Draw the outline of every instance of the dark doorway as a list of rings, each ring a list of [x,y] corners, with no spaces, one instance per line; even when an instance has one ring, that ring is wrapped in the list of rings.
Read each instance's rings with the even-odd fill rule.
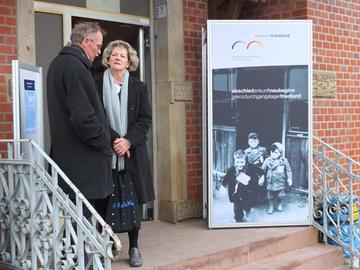
[[[245,150],[248,146],[248,134],[255,131],[259,136],[260,144],[268,149],[269,149],[272,143],[277,142],[282,142],[283,127],[284,99],[262,99],[250,98],[235,101],[233,107],[235,110],[234,119],[237,132],[237,147]],[[236,89],[263,89],[272,88],[270,89],[284,88],[285,83],[284,70],[283,66],[278,68],[274,67],[269,68],[263,67],[256,67],[252,68],[240,68],[236,69]]]
[[[97,22],[106,32],[103,42],[103,50],[109,42],[116,40],[122,40],[127,42],[135,49],[139,56],[141,50],[143,50],[144,59],[139,59],[144,61],[145,68],[144,73],[145,82],[148,87],[150,96],[149,97],[151,103],[152,92],[150,86],[151,86],[150,67],[151,69],[150,58],[150,46],[148,42],[150,33],[148,27],[144,29],[144,40],[147,46],[140,46],[139,41],[139,31],[141,26],[109,21],[79,17],[72,16],[72,27],[76,24],[84,21],[91,22]],[[142,214],[144,220],[152,220],[154,217],[154,203],[151,202],[144,205]],[[103,51],[100,56],[96,58],[92,64],[92,71],[95,77],[102,73],[105,69],[101,62]],[[150,129],[148,133],[148,137],[147,146],[151,162],[153,162],[152,149],[153,149],[152,142],[152,130]],[[140,80],[141,79],[140,68],[135,71],[129,73]]]
[[[246,149],[248,146],[248,134],[252,132],[258,133],[261,145],[269,149],[270,145],[275,142],[282,142],[284,129],[284,99],[257,99],[253,97],[245,99],[232,99],[232,91],[238,89],[250,89],[284,88],[286,81],[284,67],[254,67],[250,68],[241,68],[221,69],[213,71],[214,81],[214,89],[213,120],[215,125],[223,125],[229,127],[235,127],[236,131],[236,138],[235,149]]]

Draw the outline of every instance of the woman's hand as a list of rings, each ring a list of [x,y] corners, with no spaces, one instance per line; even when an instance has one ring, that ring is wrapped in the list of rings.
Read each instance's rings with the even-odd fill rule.
[[[126,155],[129,159],[130,157],[130,152],[129,150],[131,146],[131,142],[128,139],[124,138],[118,138],[114,140],[113,148],[114,150],[117,155],[122,156]]]

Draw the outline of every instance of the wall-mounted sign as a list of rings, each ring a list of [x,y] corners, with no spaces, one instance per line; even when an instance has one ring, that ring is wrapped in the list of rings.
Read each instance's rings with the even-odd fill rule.
[[[14,127],[14,139],[32,139],[43,149],[44,134],[43,127],[43,100],[42,77],[42,68],[22,63],[17,60],[13,60],[12,63],[13,89],[13,94],[14,100],[13,105]],[[18,156],[24,150],[17,149]]]
[[[160,4],[162,5],[158,5],[154,7],[154,18],[157,19],[163,18],[167,17],[167,8],[166,4]]]

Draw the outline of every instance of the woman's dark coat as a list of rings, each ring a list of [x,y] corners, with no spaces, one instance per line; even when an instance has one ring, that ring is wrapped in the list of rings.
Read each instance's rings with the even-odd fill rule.
[[[152,115],[148,92],[146,84],[145,84],[133,76],[129,76],[128,89],[128,122],[127,133],[124,137],[128,139],[131,143],[130,154],[130,158],[125,157],[125,168],[133,178],[134,184],[136,191],[137,198],[140,204],[155,200],[152,173],[146,142],[147,142],[147,136],[152,120]],[[103,79],[103,74],[99,75],[96,80],[96,81],[100,96],[102,99]],[[113,129],[112,134],[112,140],[119,136]]]
[[[109,196],[113,190],[111,163],[112,154],[111,131],[101,100],[98,95],[95,82],[89,69],[91,63],[79,46],[69,46],[63,48],[50,65],[47,78],[47,90],[49,121],[52,144],[50,154],[52,158],[87,199],[100,199]],[[73,195],[64,183],[58,182],[66,193]]]

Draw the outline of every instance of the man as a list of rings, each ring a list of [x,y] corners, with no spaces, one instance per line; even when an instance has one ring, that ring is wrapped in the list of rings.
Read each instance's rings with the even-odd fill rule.
[[[93,205],[100,215],[104,216],[107,205],[107,199],[113,188],[111,166],[112,151],[111,146],[111,134],[110,127],[107,121],[101,100],[97,92],[94,80],[89,69],[92,62],[101,52],[104,31],[97,23],[78,23],[73,29],[71,35],[71,44],[63,48],[50,64],[47,79],[47,92],[49,121],[52,144],[50,154],[53,159],[76,186]],[[70,198],[74,199],[74,194],[64,182],[60,181],[59,183],[63,190],[70,195]]]
[[[258,183],[260,177],[263,174],[261,169],[254,165],[248,162],[244,151],[239,149],[233,153],[234,162],[234,166],[230,167],[227,172],[223,180],[222,185],[228,189],[228,193],[229,201],[234,204],[234,218],[236,222],[241,222],[246,221],[243,214],[247,213],[246,214],[248,218],[250,213],[251,208],[254,204],[254,191]]]

